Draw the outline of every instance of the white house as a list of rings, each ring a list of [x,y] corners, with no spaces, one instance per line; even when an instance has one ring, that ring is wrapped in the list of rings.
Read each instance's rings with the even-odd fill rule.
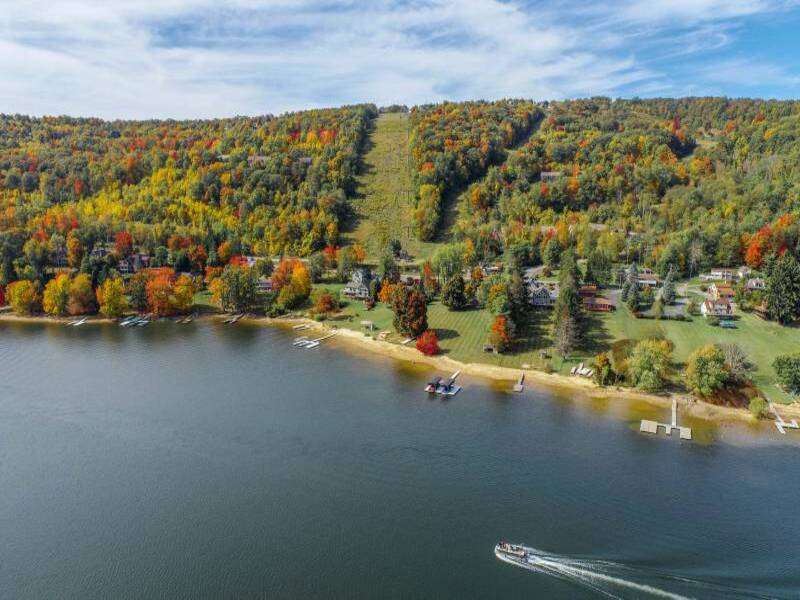
[[[766,281],[762,278],[752,278],[748,279],[745,286],[748,291],[752,291],[765,290],[767,286]]]
[[[703,274],[699,277],[703,280],[716,280],[730,282],[739,277],[739,273],[731,269],[721,268],[714,268],[707,274]]]
[[[365,299],[369,298],[369,287],[371,279],[371,273],[366,269],[360,268],[354,270],[351,276],[351,280],[346,284],[342,290],[343,295],[358,299]]]
[[[733,315],[733,308],[730,302],[726,300],[705,300],[701,306],[701,314],[705,317],[714,316],[718,317],[731,316]]]

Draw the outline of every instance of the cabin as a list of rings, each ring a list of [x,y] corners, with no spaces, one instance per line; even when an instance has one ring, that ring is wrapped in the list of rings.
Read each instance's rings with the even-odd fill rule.
[[[701,306],[701,314],[705,317],[713,316],[718,317],[725,317],[733,315],[733,308],[730,302],[726,300],[705,300]]]
[[[767,286],[766,281],[762,278],[752,278],[747,280],[745,287],[747,291],[760,291],[765,290]]]
[[[593,312],[610,312],[614,311],[616,307],[606,298],[598,296],[592,296],[590,297],[583,297],[582,300],[583,307],[586,311]]]
[[[735,291],[731,286],[722,284],[712,283],[708,289],[708,297],[712,300],[725,300],[729,302],[733,300],[735,296]]]
[[[67,254],[62,250],[58,250],[53,259],[53,266],[57,268],[65,268],[69,266]]]
[[[535,307],[549,308],[554,306],[558,297],[558,284],[554,283],[544,283],[535,281],[528,285],[530,304]]]
[[[370,294],[369,286],[372,278],[368,269],[363,268],[359,268],[354,270],[351,276],[351,280],[346,284],[342,290],[342,294],[349,297],[363,300],[369,298]]]
[[[257,293],[262,294],[267,294],[273,292],[273,284],[271,278],[260,276],[257,282]]]
[[[135,253],[129,257],[119,260],[116,269],[123,275],[132,274],[149,267],[150,259],[149,255]]]
[[[639,286],[646,286],[654,288],[658,287],[660,282],[656,273],[651,269],[646,267],[638,268],[638,279],[637,279]],[[625,271],[626,275],[630,270],[629,266]]]
[[[598,289],[596,285],[592,284],[585,284],[581,285],[578,291],[580,298],[589,298],[593,297],[597,295]]]

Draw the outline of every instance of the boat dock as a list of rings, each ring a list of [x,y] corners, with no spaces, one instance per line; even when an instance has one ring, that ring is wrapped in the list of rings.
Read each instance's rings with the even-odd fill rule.
[[[315,339],[310,339],[306,336],[302,336],[297,338],[293,341],[293,345],[300,348],[311,349],[319,346],[321,342],[332,337],[336,335],[336,331],[329,334]]]
[[[640,424],[640,431],[651,434],[658,434],[658,428],[663,427],[666,435],[670,436],[673,430],[678,430],[680,439],[691,440],[692,436],[691,428],[687,427],[678,426],[677,421],[677,399],[673,398],[671,414],[671,423],[661,423],[649,420],[642,420]]]
[[[461,391],[462,387],[455,383],[457,378],[460,374],[460,371],[456,371],[445,383],[441,377],[435,377],[426,385],[424,389],[427,393],[448,396],[454,396]]]
[[[518,379],[516,384],[514,385],[513,390],[516,392],[520,392],[524,391],[524,386],[525,374],[521,373]]]
[[[785,421],[777,411],[777,409],[771,401],[768,404],[770,410],[775,417],[774,423],[776,427],[780,434],[785,435],[786,433],[786,429],[800,429],[800,425],[798,424],[797,420]]]

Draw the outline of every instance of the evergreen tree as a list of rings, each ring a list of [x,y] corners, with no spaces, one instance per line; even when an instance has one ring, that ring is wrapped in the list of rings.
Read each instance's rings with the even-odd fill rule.
[[[521,275],[518,270],[514,270],[511,275],[507,292],[511,316],[514,322],[519,323],[525,323],[529,308],[527,288]]]
[[[452,310],[462,310],[466,305],[465,285],[463,279],[460,275],[456,275],[447,280],[442,291],[442,303]]]
[[[605,253],[597,249],[593,249],[590,253],[587,259],[585,281],[598,286],[605,286],[610,282],[612,266],[611,261]]]
[[[664,282],[661,293],[661,299],[664,305],[670,305],[675,301],[674,267],[670,267]]]
[[[800,318],[800,265],[792,255],[787,253],[777,260],[767,281],[766,298],[767,310],[770,316],[783,324],[792,322]]]

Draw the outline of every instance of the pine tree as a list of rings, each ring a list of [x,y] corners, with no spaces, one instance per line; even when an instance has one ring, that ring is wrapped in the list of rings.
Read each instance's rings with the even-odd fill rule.
[[[674,302],[675,298],[674,271],[674,267],[671,266],[664,281],[661,293],[661,300],[663,304],[670,305]]]
[[[779,258],[776,262],[767,281],[766,298],[767,310],[770,316],[783,324],[792,322],[800,318],[800,265],[792,255],[787,253]]]

